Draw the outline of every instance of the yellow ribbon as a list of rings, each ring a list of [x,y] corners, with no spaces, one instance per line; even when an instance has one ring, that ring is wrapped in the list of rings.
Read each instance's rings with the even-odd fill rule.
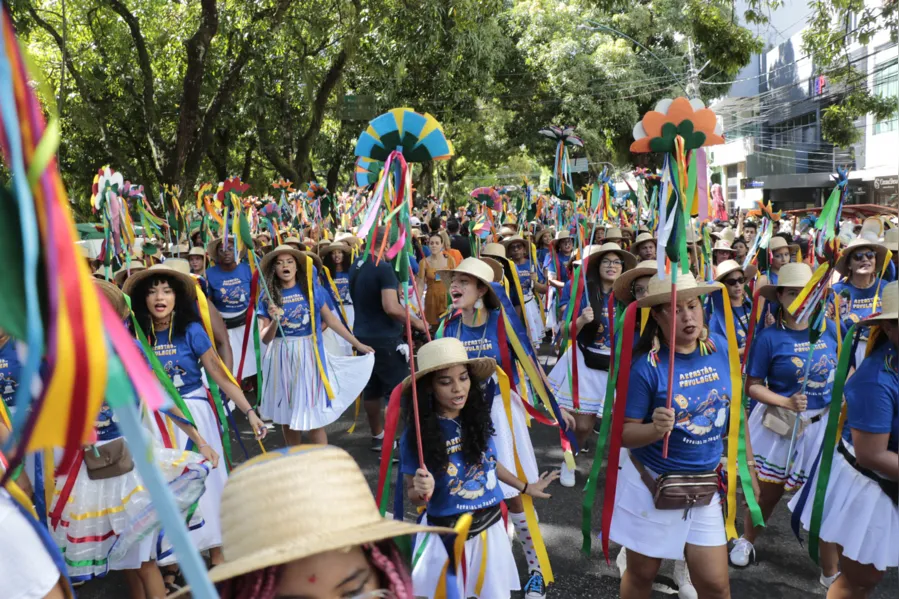
[[[827,263],[823,263],[817,268],[812,277],[789,307],[789,311],[791,314],[795,314],[817,283],[823,278],[829,267]]]
[[[736,496],[737,486],[737,461],[739,436],[743,413],[742,404],[742,389],[743,385],[738,348],[730,300],[729,296],[722,283],[717,283],[722,293],[725,317],[726,332],[728,343],[728,353],[731,387],[730,424],[728,434],[728,444],[727,475],[728,479],[726,532],[728,539],[737,538],[736,524],[737,500]]]
[[[461,570],[461,560],[464,555],[464,547],[467,540],[468,533],[473,520],[471,513],[465,513],[457,519],[454,529],[457,535],[455,541],[453,549],[454,557],[454,562],[458,570]],[[442,569],[434,595],[435,599],[446,599],[446,576],[449,563],[449,556]]]
[[[312,258],[308,256],[306,258],[306,272],[308,296],[308,300],[313,317],[313,322],[311,327],[313,339],[313,347],[318,371],[327,394],[329,402],[334,398],[334,394],[332,390],[321,360],[318,344],[318,329],[320,325],[316,316],[313,277],[314,264]]]

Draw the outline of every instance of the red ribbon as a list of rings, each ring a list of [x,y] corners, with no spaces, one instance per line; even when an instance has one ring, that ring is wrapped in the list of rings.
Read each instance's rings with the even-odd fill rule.
[[[759,293],[760,289],[755,289],[755,281],[750,282],[750,288],[753,298],[749,325],[746,338],[742,360],[742,367],[744,374],[748,358],[751,345],[755,331],[760,294]]]
[[[635,329],[635,320],[637,309],[637,303],[633,302],[626,308],[624,323],[622,329],[622,346],[620,358],[619,374],[617,382],[610,435],[609,455],[608,455],[602,517],[602,545],[604,554],[609,564],[609,535],[614,507],[617,481],[619,470],[619,461],[629,382],[629,376],[623,371],[631,364],[633,345],[633,336],[626,333]]]
[[[577,317],[574,315],[570,327],[569,337],[571,354],[572,398],[572,405],[575,410],[579,410],[579,380],[577,360]],[[580,278],[574,279],[574,275],[572,272],[572,284],[575,288],[574,307],[572,314],[579,314],[581,310],[580,305],[582,298],[585,285],[580,283]],[[586,268],[586,260],[584,260],[584,268]]]
[[[54,508],[50,515],[51,528],[55,529],[58,525],[75,483],[80,471],[80,468],[84,458],[84,451],[82,450],[75,454],[71,467],[68,473],[66,481],[60,493],[60,495]],[[47,472],[46,476],[52,476],[52,472]]]
[[[385,418],[384,435],[382,443],[381,456],[379,472],[379,480],[376,492],[376,503],[380,506],[382,501],[388,469],[391,463],[391,455],[396,434],[400,410],[402,385],[397,385],[391,393],[385,413]]]
[[[674,367],[677,323],[676,312],[677,294],[676,283],[672,280],[670,319],[671,319],[668,341],[669,347],[668,381],[667,382],[668,388],[666,402],[666,408],[671,409],[673,397]],[[667,459],[670,434],[670,432],[665,434],[663,441],[662,454],[662,459]],[[674,263],[674,268],[678,268],[677,263]],[[672,271],[672,277],[676,276]]]

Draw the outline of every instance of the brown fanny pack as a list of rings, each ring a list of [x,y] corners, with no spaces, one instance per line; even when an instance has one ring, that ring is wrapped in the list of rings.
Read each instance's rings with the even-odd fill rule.
[[[765,411],[762,422],[764,427],[781,436],[787,438],[791,437],[796,420],[800,415],[791,410],[777,406],[771,406],[769,405],[764,407]],[[809,419],[800,419],[798,435],[801,435],[808,426],[821,420],[827,412],[823,412]]]
[[[84,462],[88,476],[92,480],[101,480],[111,478],[125,474],[133,470],[134,462],[124,438],[119,438],[99,446],[95,445],[87,447],[84,451]]]
[[[714,471],[695,473],[686,473],[672,472],[660,475],[657,479],[653,479],[643,464],[631,454],[630,457],[642,480],[652,495],[656,509],[665,510],[683,509],[685,519],[688,510],[693,507],[699,507],[709,505],[718,491],[718,474]]]

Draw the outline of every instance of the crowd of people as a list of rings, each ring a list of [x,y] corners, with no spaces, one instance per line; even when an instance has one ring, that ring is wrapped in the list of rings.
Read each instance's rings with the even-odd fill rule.
[[[899,357],[899,231],[895,217],[841,223],[839,254],[820,326],[791,308],[816,275],[815,240],[788,221],[764,223],[741,219],[686,224],[688,267],[676,274],[676,289],[658,256],[657,234],[640,223],[590,224],[585,228],[509,214],[487,236],[475,237],[468,213],[421,209],[409,219],[409,265],[388,259],[382,249],[397,242],[397,230],[376,226],[368,237],[318,224],[274,234],[260,230],[249,248],[227,234],[204,243],[202,234],[153,256],[129,247],[129,258],[108,264],[86,255],[98,290],[116,310],[175,405],[159,413],[143,413],[154,456],[222,598],[460,597],[541,599],[552,593],[550,560],[537,513],[556,483],[570,488],[587,480],[593,434],[616,429],[604,420],[623,405],[611,541],[620,546],[621,598],[648,598],[663,560],[672,560],[680,598],[730,598],[729,568],[749,566],[768,520],[777,508],[794,511],[805,530],[813,529],[815,488],[825,499],[820,518],[820,582],[830,599],[866,598],[888,569],[899,566]],[[9,495],[0,490],[0,598],[56,598],[113,570],[123,571],[133,599],[188,594],[177,560],[134,465],[114,411],[105,403],[96,418],[96,437],[73,468],[54,477],[53,453],[32,456],[12,479],[47,515],[43,533],[24,522]],[[367,418],[372,449],[397,462],[395,506],[408,502],[420,512],[415,523],[383,517],[358,465],[325,432],[358,400]],[[723,491],[731,404],[742,400],[731,373],[736,362],[744,373],[746,469],[763,521],[743,505],[742,535],[729,544]],[[24,344],[0,330],[0,392],[6,413],[14,414],[18,387]],[[258,439],[280,433],[284,447],[233,466],[226,458],[233,428],[242,417]],[[540,465],[531,440],[531,424],[559,428],[564,461]],[[826,433],[836,413],[843,430],[831,455],[824,451]],[[845,385],[837,381],[842,344],[854,348]],[[612,384],[616,368],[628,379],[627,395],[618,402]],[[526,569],[518,571],[511,538],[520,543]],[[628,305],[637,312],[631,329],[624,327]],[[821,490],[821,463],[833,464]],[[622,363],[621,342],[629,347],[630,363]],[[10,433],[0,418],[0,442]]]

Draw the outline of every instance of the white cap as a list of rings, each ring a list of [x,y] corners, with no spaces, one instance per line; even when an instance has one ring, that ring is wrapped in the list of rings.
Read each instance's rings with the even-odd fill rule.
[[[413,227],[420,227],[421,225],[421,221],[418,217],[414,216],[410,216],[410,225]]]

